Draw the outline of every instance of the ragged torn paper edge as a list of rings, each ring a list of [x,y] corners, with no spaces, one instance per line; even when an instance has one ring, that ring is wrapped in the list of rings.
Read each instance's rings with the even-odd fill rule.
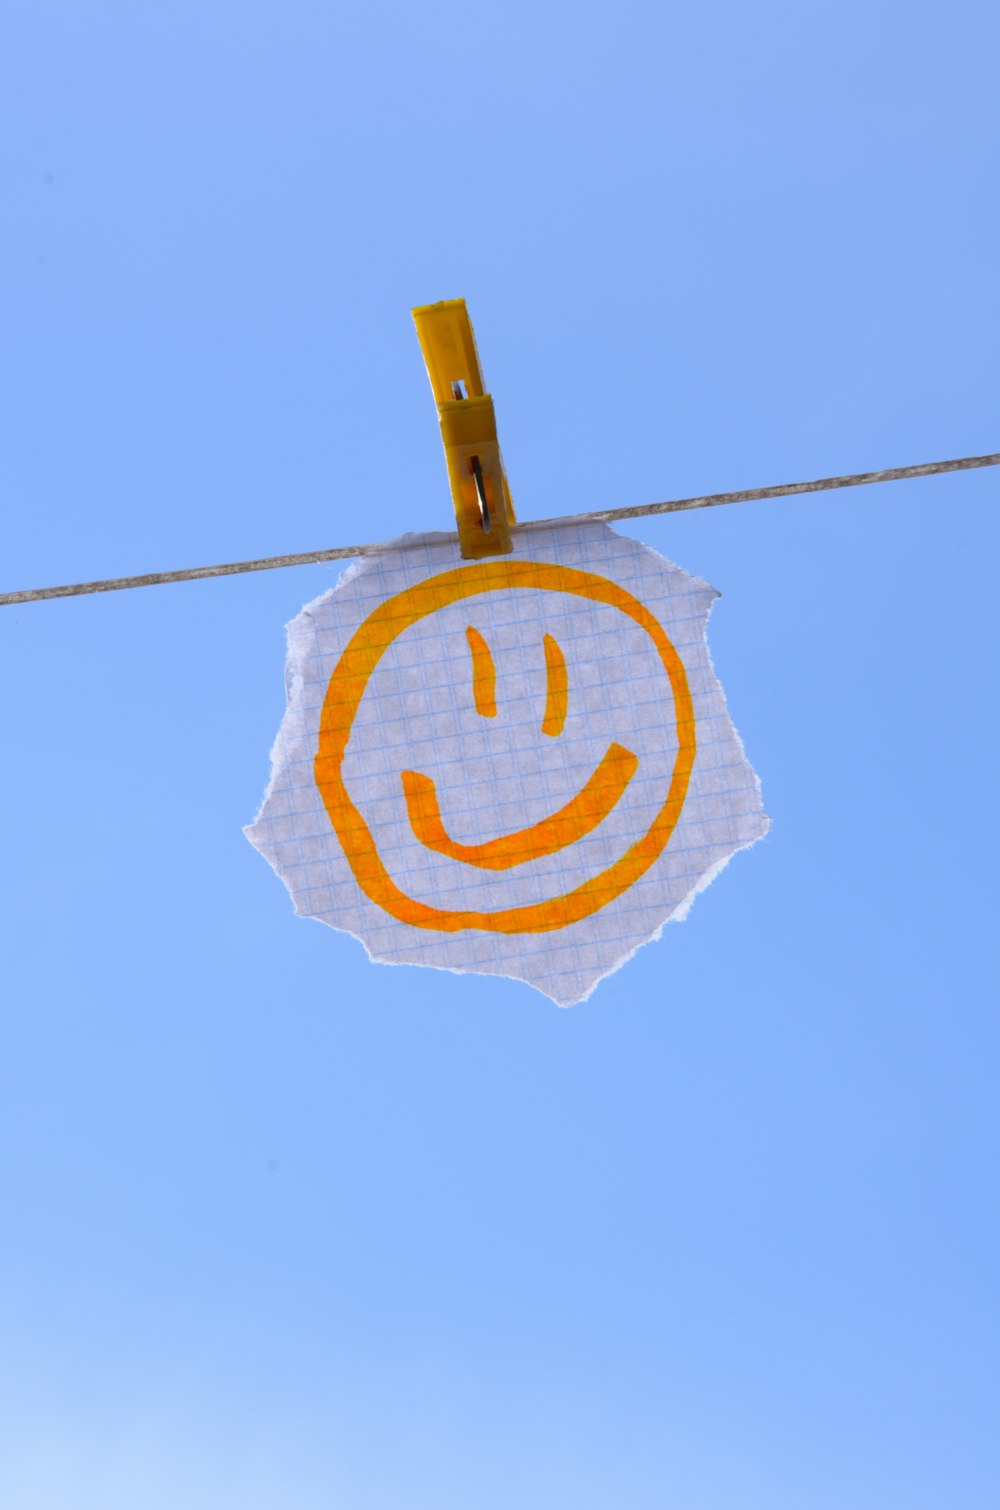
[[[553,991],[522,975],[441,961],[421,965],[409,960],[388,959],[373,950],[362,935],[344,922],[334,922],[300,906],[290,881],[282,871],[278,871],[297,916],[309,918],[358,940],[371,963],[387,965],[413,964],[415,968],[443,969],[454,975],[492,975],[521,982],[561,1007],[584,1003],[604,980],[626,966],[645,945],[661,940],[664,928],[670,923],[684,921],[699,894],[708,888],[736,854],[752,846],[768,834],[772,822],[763,808],[760,780],[747,759],[743,740],[730,715],[724,689],[717,674],[707,636],[714,602],[721,595],[708,583],[667,560],[653,548],[631,537],[623,537],[643,554],[653,557],[657,568],[677,571],[708,590],[711,596],[705,612],[701,639],[707,663],[721,697],[723,709],[740,756],[753,779],[762,830],[734,847],[699,876],[672,911],[647,937],[627,947],[582,991],[560,999]],[[278,772],[284,762],[289,713],[297,685],[294,677],[301,674],[292,657],[292,628],[306,616],[312,617],[331,596],[349,585],[370,567],[364,560],[352,561],[338,576],[336,583],[308,603],[286,626],[286,707],[270,753],[270,770],[267,785],[253,822],[243,829],[248,839],[275,789]],[[447,535],[404,536],[399,544],[433,546],[447,542]]]

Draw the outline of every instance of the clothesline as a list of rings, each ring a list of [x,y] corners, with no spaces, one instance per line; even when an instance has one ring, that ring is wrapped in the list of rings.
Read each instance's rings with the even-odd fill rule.
[[[582,522],[611,522],[736,503],[771,499],[1000,465],[1000,453],[990,454],[730,492],[690,497],[645,505],[614,508],[516,523],[511,529],[517,537],[537,528],[576,524]],[[43,600],[210,578],[374,555],[406,547],[406,541],[378,542],[133,576],[0,593],[0,606]]]

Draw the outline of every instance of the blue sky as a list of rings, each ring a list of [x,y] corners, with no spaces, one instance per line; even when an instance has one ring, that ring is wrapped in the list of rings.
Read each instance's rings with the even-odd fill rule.
[[[3,610],[3,1053],[0,1057],[0,1501],[11,1510],[425,1510],[843,1510],[985,1510],[998,1500],[994,724],[997,474],[986,472],[643,522],[629,531],[720,588],[710,645],[775,825],[663,938],[569,1013],[515,983],[369,965],[356,942],[294,917],[281,885],[241,834],[258,805],[283,704],[284,623],[336,577],[322,567]],[[474,8],[11,3],[1,64],[4,589],[335,545],[448,526],[450,506],[431,397],[408,313],[412,304],[464,295],[474,319],[516,500],[524,518],[997,450],[996,8],[960,3]]]

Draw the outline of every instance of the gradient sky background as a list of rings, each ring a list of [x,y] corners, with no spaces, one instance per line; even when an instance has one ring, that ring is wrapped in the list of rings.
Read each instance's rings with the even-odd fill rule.
[[[294,916],[282,886],[240,832],[258,806],[283,705],[284,623],[336,577],[322,567],[3,610],[3,1051],[0,1060],[0,1503],[11,1510],[941,1510],[992,1510],[1000,1497],[995,956],[997,471],[645,521],[631,531],[720,588],[711,649],[775,824],[769,839],[735,861],[680,925],[570,1012],[513,982],[371,966],[358,943]],[[408,311],[413,303],[468,298],[522,518],[998,450],[997,8],[986,1],[443,7],[7,1],[2,52],[3,589],[316,548],[449,526],[450,506],[433,407]]]

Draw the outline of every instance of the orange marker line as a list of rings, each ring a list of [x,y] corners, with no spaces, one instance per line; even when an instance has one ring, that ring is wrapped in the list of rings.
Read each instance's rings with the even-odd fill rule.
[[[428,848],[451,858],[489,870],[503,870],[553,853],[568,846],[598,826],[620,800],[638,765],[638,758],[623,746],[612,743],[586,785],[559,811],[532,826],[481,844],[465,845],[452,840],[445,829],[441,816],[434,781],[421,773],[403,771],[401,777],[411,826],[417,838]]]
[[[568,701],[568,675],[565,658],[560,646],[552,636],[546,633],[544,637],[544,646],[547,676],[547,693],[545,713],[542,724],[542,732],[551,736],[558,736],[562,731],[566,717]]]
[[[375,904],[407,925],[437,931],[483,930],[503,934],[540,933],[561,929],[585,919],[613,902],[650,870],[667,846],[681,815],[697,751],[696,719],[684,664],[659,622],[642,603],[616,583],[592,573],[553,564],[505,557],[456,568],[422,581],[379,604],[356,631],[333,671],[324,700],[314,767],[316,782],[331,822],[361,890]],[[446,606],[483,594],[513,588],[569,593],[578,599],[615,607],[647,632],[659,655],[671,689],[678,749],[664,802],[648,830],[604,871],[560,894],[538,902],[491,911],[438,908],[409,896],[394,882],[381,857],[373,834],[348,792],[342,769],[356,713],[369,681],[383,654],[406,629]]]
[[[472,658],[473,682],[473,690],[477,712],[484,717],[495,717],[497,713],[495,694],[496,675],[495,666],[491,652],[483,636],[473,627],[469,626],[465,631]]]

